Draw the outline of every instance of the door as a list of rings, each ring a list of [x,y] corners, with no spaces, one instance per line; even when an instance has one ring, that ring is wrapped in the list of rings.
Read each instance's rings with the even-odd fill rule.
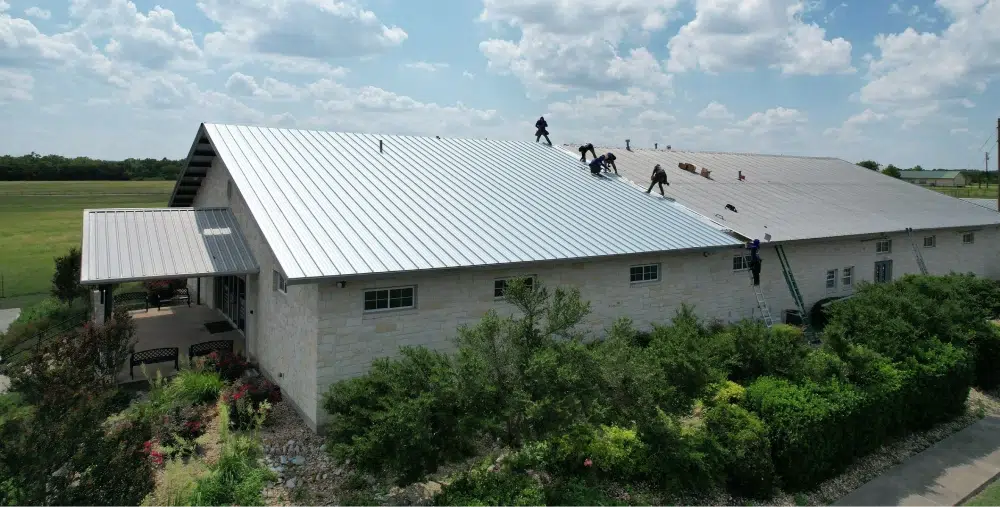
[[[246,328],[246,282],[244,277],[240,276],[226,276],[215,278],[215,292],[216,308],[231,321],[236,328],[245,332]]]
[[[874,279],[875,283],[889,283],[892,279],[892,260],[886,260],[884,261],[879,261],[875,262],[875,270]]]

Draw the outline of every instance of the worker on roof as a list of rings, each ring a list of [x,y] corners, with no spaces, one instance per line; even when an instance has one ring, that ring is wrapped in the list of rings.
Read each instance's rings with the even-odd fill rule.
[[[588,144],[580,146],[578,150],[581,154],[581,162],[587,163],[586,158],[586,154],[588,151],[591,152],[594,158],[597,158],[596,152],[593,144],[589,143]]]
[[[617,168],[615,162],[616,158],[614,154],[609,151],[605,156],[606,163],[605,168],[610,174],[612,167],[616,175],[618,174]]]
[[[549,146],[553,145],[552,144],[547,129],[548,124],[542,115],[535,123],[536,131],[536,142],[540,142],[540,138],[544,136]]]
[[[667,175],[660,165],[656,164],[654,167],[651,177],[651,183],[646,193],[649,194],[655,185],[659,184],[659,188],[662,195],[666,196],[663,187],[664,183],[668,186],[670,185],[667,179]]]
[[[595,158],[588,164],[591,170],[591,174],[599,175],[603,171],[607,170],[606,158],[605,154]]]

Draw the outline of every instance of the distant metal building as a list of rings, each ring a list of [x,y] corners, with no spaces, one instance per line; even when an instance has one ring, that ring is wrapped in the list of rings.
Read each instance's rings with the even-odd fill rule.
[[[907,182],[920,185],[946,187],[964,187],[967,181],[961,171],[933,170],[900,170],[900,178]]]

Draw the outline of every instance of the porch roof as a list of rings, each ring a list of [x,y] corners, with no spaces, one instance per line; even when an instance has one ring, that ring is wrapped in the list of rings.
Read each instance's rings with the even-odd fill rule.
[[[84,209],[81,269],[81,284],[93,285],[145,280],[258,273],[259,267],[230,209],[226,208],[143,208],[139,209]]]

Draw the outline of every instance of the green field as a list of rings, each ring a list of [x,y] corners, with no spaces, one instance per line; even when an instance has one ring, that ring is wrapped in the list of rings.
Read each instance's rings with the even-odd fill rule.
[[[93,181],[57,182],[0,182],[0,275],[3,285],[0,308],[23,307],[45,297],[48,293],[53,267],[53,258],[66,252],[71,247],[80,245],[82,229],[82,210],[88,208],[129,207],[155,207],[166,206],[174,181],[146,181],[124,182]]]
[[[998,190],[995,184],[987,188],[985,186],[981,188],[977,186],[964,187],[960,188],[936,187],[925,187],[944,194],[960,198],[991,198],[996,199],[998,196]]]
[[[1000,483],[994,482],[980,493],[962,505],[969,506],[995,506],[1000,505]]]

